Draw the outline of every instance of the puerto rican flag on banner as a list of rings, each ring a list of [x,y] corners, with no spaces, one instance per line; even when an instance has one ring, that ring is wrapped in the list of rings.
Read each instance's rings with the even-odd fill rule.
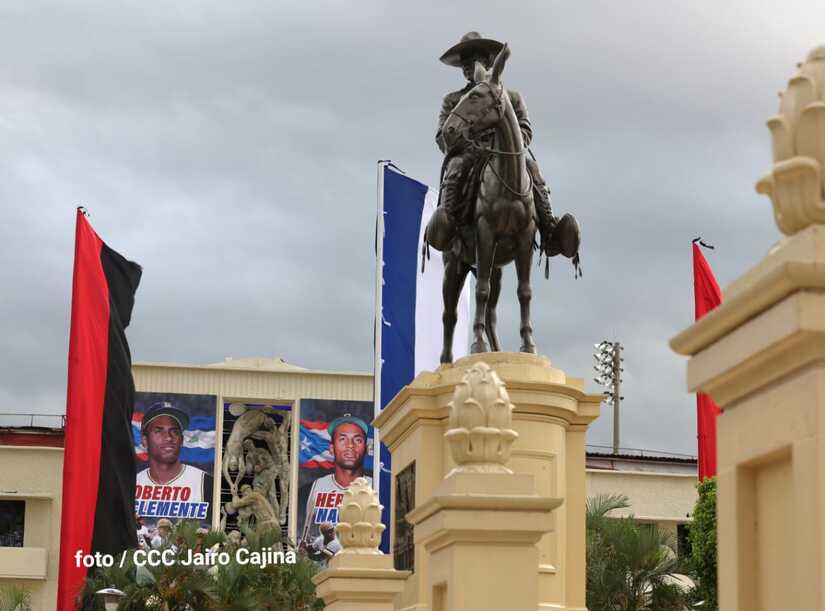
[[[443,267],[441,253],[433,250],[422,273],[421,257],[425,227],[438,204],[438,192],[394,170],[391,164],[382,161],[379,165],[379,194],[377,228],[377,272],[375,338],[376,343],[375,378],[375,411],[376,415],[422,370],[435,370],[439,365],[442,346],[442,289]],[[458,316],[453,345],[453,355],[456,360],[468,353],[470,321],[469,277],[458,304]],[[384,523],[388,525],[390,502],[390,454],[382,444],[374,478],[378,485],[380,500],[384,508]],[[388,527],[382,541],[382,549],[388,552]]]
[[[300,434],[299,463],[301,468],[322,469],[333,469],[335,464],[330,450],[330,436],[327,429],[329,422],[304,420],[300,420]]]
[[[215,437],[216,421],[215,417],[203,416],[190,416],[188,429],[183,432],[183,441],[180,453],[180,460],[187,464],[194,464],[213,465],[215,456]],[[132,417],[131,425],[136,457],[140,461],[148,461],[147,449],[142,445],[141,428],[143,413],[135,412]]]
[[[299,452],[299,465],[301,469],[317,469],[330,470],[334,468],[334,459],[330,450],[331,439],[328,430],[329,422],[303,419],[300,421]],[[367,440],[367,448],[364,460],[364,468],[368,471],[373,470],[373,449],[371,436]]]

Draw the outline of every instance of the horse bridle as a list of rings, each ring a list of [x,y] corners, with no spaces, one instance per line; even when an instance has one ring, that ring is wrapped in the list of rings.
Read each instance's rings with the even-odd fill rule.
[[[471,131],[476,121],[472,119],[467,119],[453,108],[447,116],[454,115],[460,119],[465,125],[464,131],[466,135],[462,134],[462,137],[466,140],[474,147],[485,153],[496,155],[503,155],[518,156],[523,155],[527,149],[524,147],[519,151],[512,152],[508,151],[504,151],[481,145],[475,139],[471,137]],[[496,96],[493,87],[487,82],[483,82],[479,84],[485,84],[493,95],[495,102],[495,109],[498,115],[498,122],[504,119],[504,88],[501,84],[500,91]],[[520,193],[508,185],[503,179],[495,170],[493,166],[489,166],[498,179],[501,184],[510,192],[519,197],[525,197],[531,193],[533,185],[532,177],[528,170],[528,176],[530,183],[528,190],[524,193]],[[479,116],[479,120],[484,118],[490,111],[489,107]]]
[[[498,122],[504,118],[504,101],[503,99],[504,87],[500,85],[500,92],[496,96],[493,89],[493,87],[487,82],[478,83],[483,84],[487,86],[490,93],[493,94],[495,109],[498,115]],[[464,138],[470,142],[478,146],[476,142],[471,136],[471,131],[477,120],[473,119],[468,119],[454,109],[449,112],[448,117],[453,114],[460,119],[465,125],[464,130],[468,135]],[[487,108],[479,117],[478,120],[483,119],[491,109]]]

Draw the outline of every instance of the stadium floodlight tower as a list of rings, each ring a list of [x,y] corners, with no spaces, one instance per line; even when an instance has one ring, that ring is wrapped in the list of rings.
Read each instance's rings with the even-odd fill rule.
[[[620,343],[605,340],[595,345],[594,357],[597,363],[594,367],[597,374],[593,381],[605,388],[606,403],[613,406],[613,454],[619,454],[619,412],[620,402],[624,397],[620,395],[621,375],[623,371],[621,364],[624,360],[621,355],[623,347]]]

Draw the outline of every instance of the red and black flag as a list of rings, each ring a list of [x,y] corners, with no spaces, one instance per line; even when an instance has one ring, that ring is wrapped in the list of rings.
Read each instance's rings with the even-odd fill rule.
[[[700,481],[708,477],[714,477],[717,473],[717,429],[716,420],[720,410],[711,397],[703,393],[697,393],[697,427],[698,449],[698,477]],[[695,320],[699,320],[709,312],[721,303],[721,290],[707,261],[696,243],[698,239],[693,242],[693,257]],[[707,246],[701,241],[702,246]]]
[[[140,266],[126,259],[103,243],[89,224],[81,208],[77,214],[69,350],[58,596],[58,611],[75,610],[75,597],[82,587],[89,569],[77,561],[78,553],[87,554],[101,553],[119,555],[124,549],[137,547],[134,511],[135,459],[131,425],[135,391],[131,368],[131,357],[125,333],[130,320],[135,294],[141,275]]]

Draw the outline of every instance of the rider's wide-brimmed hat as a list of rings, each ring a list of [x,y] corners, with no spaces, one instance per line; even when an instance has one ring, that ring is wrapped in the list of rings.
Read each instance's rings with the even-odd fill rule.
[[[440,57],[440,61],[448,65],[456,67],[461,67],[464,61],[468,56],[479,55],[487,55],[491,57],[498,53],[505,46],[501,42],[491,39],[483,38],[478,32],[472,31],[464,35],[461,39],[459,43],[451,47]]]

